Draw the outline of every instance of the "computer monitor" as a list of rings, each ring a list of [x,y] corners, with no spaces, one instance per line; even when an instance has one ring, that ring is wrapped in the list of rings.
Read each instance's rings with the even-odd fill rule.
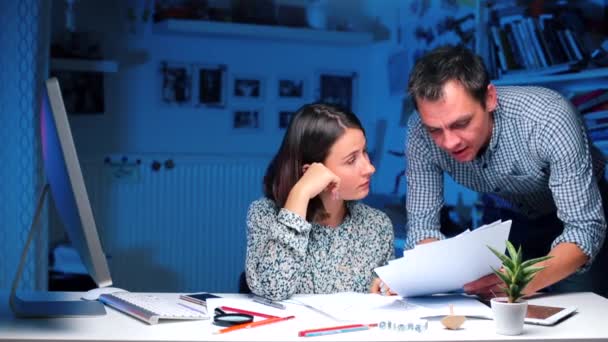
[[[11,307],[17,316],[33,317],[102,315],[106,312],[101,302],[80,300],[66,301],[39,301],[25,300],[17,296],[16,289],[20,278],[30,242],[40,229],[39,220],[45,199],[49,189],[55,202],[55,206],[72,245],[76,250],[94,282],[100,287],[112,286],[112,282],[107,261],[102,249],[92,210],[85,185],[58,80],[53,78],[46,81],[41,101],[40,112],[40,132],[43,161],[46,178],[46,183],[40,194],[34,217],[13,285],[10,300]]]

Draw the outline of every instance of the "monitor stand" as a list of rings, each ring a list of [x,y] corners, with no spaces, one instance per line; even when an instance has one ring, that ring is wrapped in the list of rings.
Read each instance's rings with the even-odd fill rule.
[[[90,316],[98,316],[106,314],[104,306],[101,302],[95,301],[74,300],[70,301],[27,300],[19,298],[16,293],[18,284],[22,274],[30,244],[33,239],[40,231],[39,221],[44,203],[49,190],[49,184],[46,184],[43,189],[38,199],[37,206],[24,248],[22,252],[20,262],[12,285],[9,302],[12,310],[17,317],[67,317]]]

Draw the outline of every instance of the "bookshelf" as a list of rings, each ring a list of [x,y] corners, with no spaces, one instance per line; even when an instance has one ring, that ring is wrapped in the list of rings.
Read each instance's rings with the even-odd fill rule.
[[[599,67],[579,61],[586,55],[581,42],[577,34],[561,23],[561,19],[549,13],[536,16],[517,14],[507,10],[497,19],[492,17],[491,12],[496,9],[494,1],[482,0],[476,0],[476,41],[475,50],[484,60],[489,69],[501,71],[494,74],[494,83],[498,85],[530,85],[537,84],[554,88],[559,91],[593,89],[600,85],[608,85],[608,67]],[[518,69],[505,67],[505,55],[510,55],[507,51],[511,51],[520,57],[511,56],[512,62],[519,59]],[[553,74],[550,69],[566,64],[574,65],[571,71],[555,69],[562,72]],[[546,31],[559,31],[563,33],[560,40]],[[565,59],[559,63],[550,63],[558,54]],[[493,32],[492,26],[498,31]],[[588,0],[589,4],[595,1]],[[502,62],[499,54],[503,57]]]
[[[582,70],[578,72],[554,75],[548,75],[534,76],[523,74],[512,77],[505,77],[493,80],[493,84],[498,85],[542,85],[554,88],[559,91],[564,92],[571,90],[576,90],[580,91],[596,89],[600,84],[604,84],[608,85],[608,67],[597,68]]]
[[[515,5],[511,9],[502,2],[483,0],[476,0],[476,32],[475,51],[481,56],[493,75],[492,83],[499,86],[510,85],[537,85],[555,89],[571,100],[583,117],[594,145],[601,149],[604,154],[608,157],[608,67],[600,67],[587,62],[590,52],[588,47],[581,43],[588,32],[576,33],[557,14],[540,12],[536,16],[528,15]],[[570,70],[553,74],[551,68],[555,66],[558,68],[567,63]],[[502,10],[492,15],[492,11],[497,10],[496,5],[503,5]],[[598,1],[588,0],[590,4],[598,5]],[[607,4],[602,1],[601,5],[605,9]]]
[[[255,25],[250,24],[218,22],[199,20],[173,19],[169,19],[154,24],[154,29],[156,33],[177,34],[188,34],[212,37],[240,39],[250,39],[284,41],[300,42],[321,43],[335,45],[360,45],[369,44],[374,42],[374,35],[370,32],[352,32],[321,30],[306,28],[298,28],[279,26]]]

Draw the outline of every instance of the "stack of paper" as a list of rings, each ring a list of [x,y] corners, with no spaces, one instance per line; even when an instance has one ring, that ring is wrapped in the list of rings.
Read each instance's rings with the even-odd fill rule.
[[[402,319],[416,320],[422,318],[438,317],[450,314],[450,305],[453,305],[457,314],[469,317],[489,318],[493,317],[491,309],[474,298],[462,295],[442,295],[402,299],[397,296],[383,296],[376,294],[371,294],[347,292],[340,293],[319,295],[296,295],[291,299],[284,302],[288,303],[305,304],[319,312],[323,312],[325,317],[329,317],[336,321],[367,322],[378,322],[382,320]]]
[[[464,285],[492,272],[492,268],[498,269],[502,263],[487,247],[490,246],[499,251],[504,251],[511,227],[511,220],[503,222],[498,221],[471,231],[467,231],[455,237],[418,246],[405,252],[403,257],[392,261],[388,265],[374,269],[379,277],[395,292],[404,297],[418,296],[457,291],[461,291]]]

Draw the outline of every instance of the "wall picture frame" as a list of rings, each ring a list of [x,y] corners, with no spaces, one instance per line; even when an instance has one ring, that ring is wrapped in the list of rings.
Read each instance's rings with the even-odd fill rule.
[[[265,94],[265,84],[264,79],[260,77],[250,76],[240,76],[236,75],[233,79],[231,92],[233,97],[243,99],[262,99]]]
[[[292,100],[301,100],[305,98],[307,94],[306,91],[307,83],[304,77],[299,77],[279,76],[277,79],[277,96],[279,99]]]
[[[195,93],[196,105],[201,106],[224,108],[226,104],[227,80],[227,66],[222,64],[195,64],[194,69],[196,90]]]
[[[232,124],[231,126],[233,130],[241,132],[254,132],[262,130],[262,111],[259,109],[234,109],[232,112]]]
[[[192,82],[193,76],[191,64],[183,62],[163,61],[160,62],[161,84],[161,99],[164,104],[175,105],[186,105],[191,103],[192,93]]]
[[[55,77],[59,80],[67,113],[71,115],[100,115],[105,113],[104,88],[104,75],[100,72],[61,70],[51,70],[50,75]]]
[[[319,72],[319,80],[318,101],[324,103],[335,105],[350,111],[354,111],[357,85],[357,79],[358,77],[356,72],[328,72]]]
[[[295,112],[294,110],[282,109],[280,109],[277,113],[278,117],[277,115],[278,123],[277,121],[278,127],[279,129],[284,130],[288,127]]]

